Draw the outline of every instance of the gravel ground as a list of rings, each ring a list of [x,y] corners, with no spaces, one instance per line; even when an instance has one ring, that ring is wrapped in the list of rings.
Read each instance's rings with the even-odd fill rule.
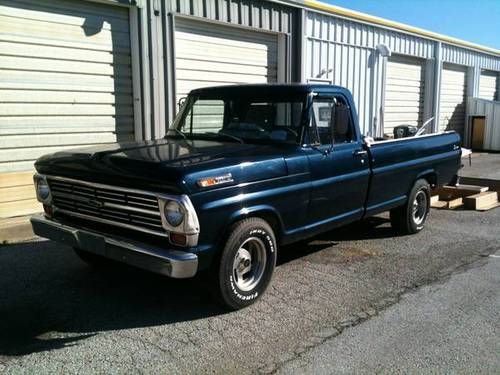
[[[282,249],[272,285],[260,302],[242,311],[226,313],[210,300],[204,284],[198,280],[177,281],[168,279],[123,266],[99,271],[86,266],[67,247],[46,241],[0,247],[0,372],[8,373],[101,372],[112,373],[135,372],[235,373],[274,372],[326,341],[382,312],[399,301],[402,295],[418,287],[448,278],[454,273],[464,270],[500,248],[500,208],[486,212],[460,211],[433,211],[426,229],[418,235],[399,237],[394,235],[385,217],[379,217],[319,236],[309,242]]]

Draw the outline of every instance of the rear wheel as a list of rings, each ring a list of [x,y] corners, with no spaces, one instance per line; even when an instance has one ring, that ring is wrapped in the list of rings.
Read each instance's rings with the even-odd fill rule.
[[[400,234],[413,234],[422,230],[424,226],[430,210],[430,185],[425,179],[418,179],[415,183],[409,195],[409,198],[406,204],[390,211],[391,226]]]
[[[221,255],[220,260],[215,266],[215,290],[219,299],[225,307],[235,310],[251,305],[264,293],[271,280],[276,262],[276,242],[274,233],[270,225],[261,218],[249,218],[236,223],[232,228]]]

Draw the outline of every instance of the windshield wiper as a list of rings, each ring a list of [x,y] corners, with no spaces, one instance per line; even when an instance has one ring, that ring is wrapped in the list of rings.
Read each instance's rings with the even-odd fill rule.
[[[208,132],[204,133],[207,134],[219,136],[223,136],[227,138],[230,138],[239,142],[240,143],[244,144],[245,143],[243,139],[233,135],[223,132],[216,132],[218,133],[212,132]]]
[[[178,134],[182,136],[186,141],[187,139],[187,138],[186,134],[179,130],[180,129],[174,128],[170,128],[167,130],[167,134],[170,131],[174,131]]]

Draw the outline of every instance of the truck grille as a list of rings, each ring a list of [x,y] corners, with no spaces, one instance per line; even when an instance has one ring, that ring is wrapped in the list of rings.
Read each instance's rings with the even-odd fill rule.
[[[162,236],[167,236],[162,225],[157,196],[152,193],[117,187],[55,177],[47,177],[54,205],[59,213],[84,219],[127,228]]]

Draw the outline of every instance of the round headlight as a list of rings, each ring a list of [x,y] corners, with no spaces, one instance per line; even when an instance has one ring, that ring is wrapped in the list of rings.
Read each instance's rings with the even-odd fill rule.
[[[46,180],[42,179],[39,179],[37,183],[37,195],[40,200],[45,201],[50,197],[50,192],[48,184],[47,184]]]
[[[164,210],[165,218],[169,225],[173,227],[177,227],[178,226],[183,222],[184,218],[184,212],[181,206],[178,202],[174,201],[169,201],[165,206]]]

